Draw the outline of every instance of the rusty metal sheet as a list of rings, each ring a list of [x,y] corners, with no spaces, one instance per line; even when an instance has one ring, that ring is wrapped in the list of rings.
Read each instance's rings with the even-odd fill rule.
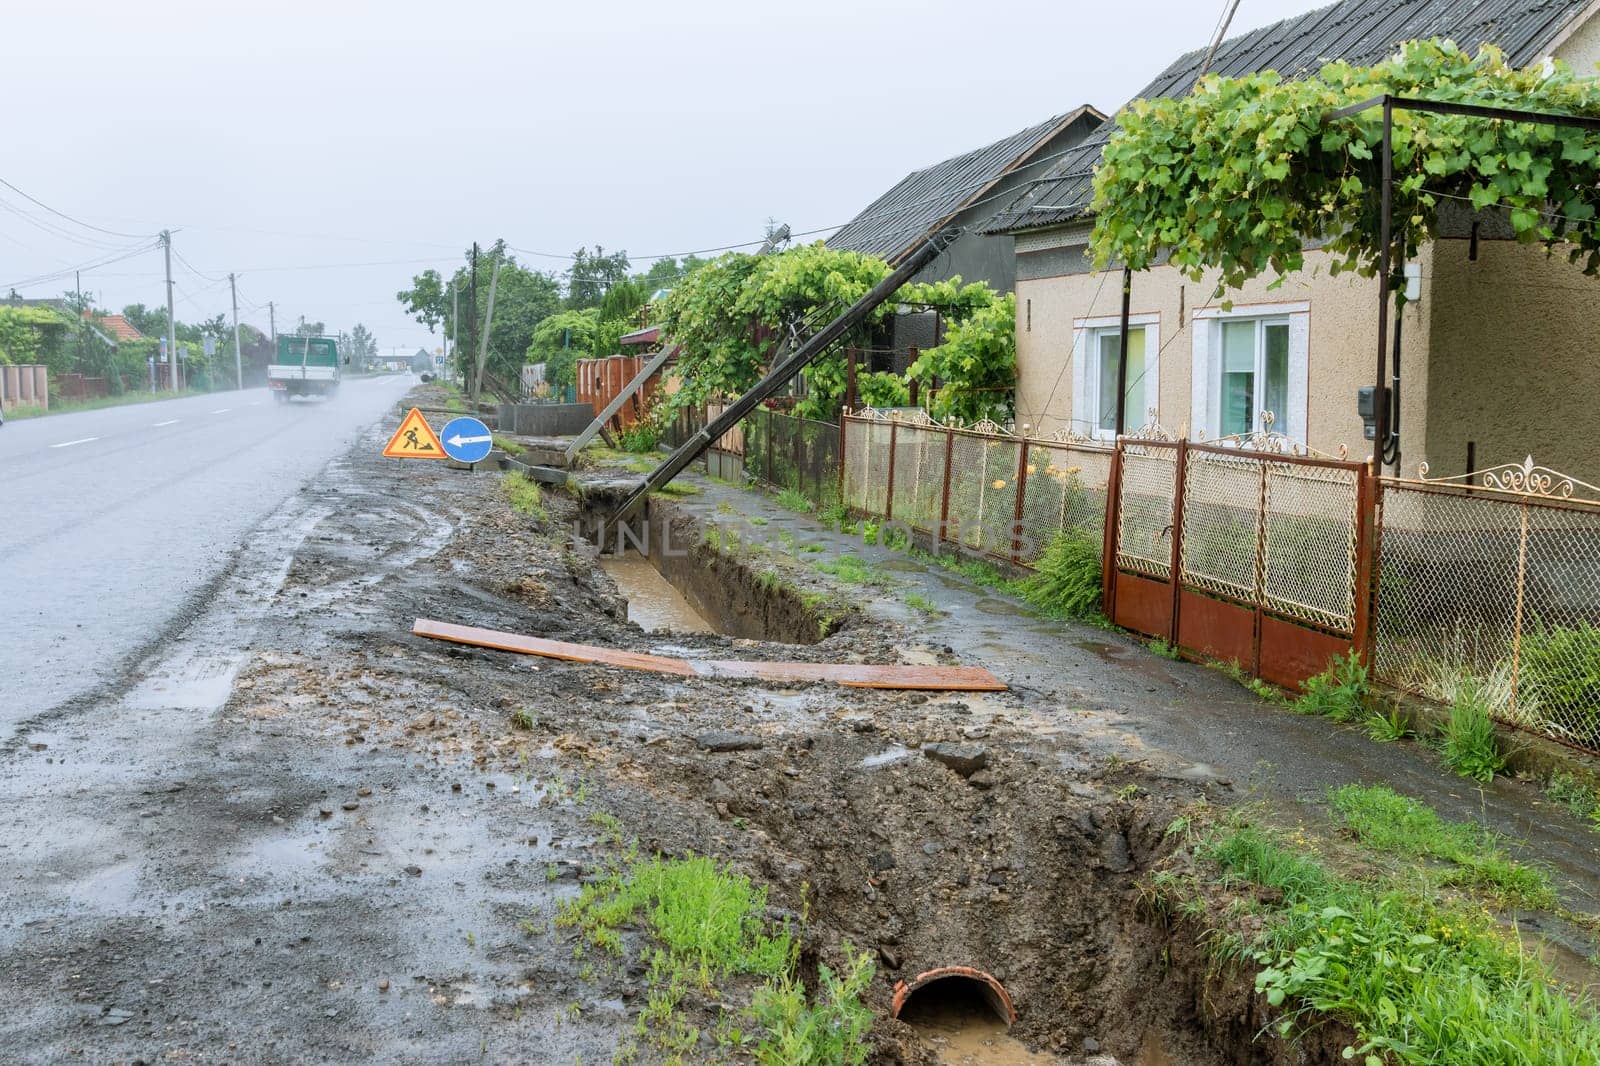
[[[1327,669],[1331,657],[1349,654],[1353,646],[1349,637],[1339,637],[1268,615],[1262,618],[1259,677],[1287,688],[1298,688],[1301,682]]]
[[[1119,570],[1115,578],[1114,622],[1118,625],[1146,635],[1167,639],[1171,636],[1173,594],[1170,582],[1156,580]]]
[[[1181,647],[1221,661],[1237,663],[1247,669],[1253,669],[1255,652],[1255,614],[1251,609],[1182,589],[1180,593],[1180,607],[1178,643]]]
[[[1008,685],[981,667],[710,660],[695,661],[559,641],[419,618],[411,630],[415,635],[497,650],[685,676],[762,680],[783,683],[826,681],[846,686],[891,689],[955,691],[1005,691]]]

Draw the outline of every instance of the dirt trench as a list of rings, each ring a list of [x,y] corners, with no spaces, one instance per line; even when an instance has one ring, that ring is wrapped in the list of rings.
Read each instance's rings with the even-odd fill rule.
[[[736,702],[735,732],[657,738],[647,756],[621,752],[608,769],[606,803],[650,852],[710,851],[772,886],[781,913],[806,914],[803,968],[844,957],[847,945],[875,952],[880,975],[870,998],[876,1017],[873,1062],[936,1063],[939,1042],[925,1030],[893,1018],[897,989],[940,967],[969,967],[993,977],[1015,1008],[1014,1038],[1069,1062],[1145,1064],[1338,1062],[1349,1033],[1327,1028],[1295,1044],[1258,1036],[1268,1023],[1249,974],[1215,972],[1196,945],[1199,929],[1170,922],[1149,903],[1148,877],[1178,846],[1165,828],[1196,800],[1225,804],[1233,798],[1229,783],[1152,775],[1135,762],[1093,760],[1067,736],[1028,728],[1051,708],[1030,708],[1020,696],[899,693],[817,687],[799,690],[721,683]],[[806,576],[791,569],[774,581],[771,560],[742,556],[669,501],[653,501],[648,521],[650,558],[685,598],[745,644],[750,657],[938,661],[949,657],[855,608],[836,617]]]

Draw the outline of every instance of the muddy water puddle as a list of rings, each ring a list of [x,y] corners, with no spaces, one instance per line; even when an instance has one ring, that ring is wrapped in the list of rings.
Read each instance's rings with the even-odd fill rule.
[[[627,618],[646,632],[668,631],[700,633],[716,633],[715,627],[695,610],[685,597],[657,571],[645,556],[635,553],[602,557],[600,561],[602,567],[613,579],[627,602]]]

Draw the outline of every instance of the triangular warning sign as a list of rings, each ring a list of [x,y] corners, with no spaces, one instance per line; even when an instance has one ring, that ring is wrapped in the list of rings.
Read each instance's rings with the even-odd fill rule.
[[[410,459],[442,459],[446,458],[441,442],[418,408],[412,408],[382,452],[383,457]]]

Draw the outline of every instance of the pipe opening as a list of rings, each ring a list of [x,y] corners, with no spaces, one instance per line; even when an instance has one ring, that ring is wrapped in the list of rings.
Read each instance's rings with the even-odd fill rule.
[[[952,966],[925,972],[908,984],[903,983],[896,988],[891,1015],[913,1025],[943,1028],[952,1026],[964,1027],[978,1021],[997,1022],[1003,1027],[1009,1027],[1015,1021],[1015,1012],[1009,995],[999,981],[984,972],[970,967]]]

